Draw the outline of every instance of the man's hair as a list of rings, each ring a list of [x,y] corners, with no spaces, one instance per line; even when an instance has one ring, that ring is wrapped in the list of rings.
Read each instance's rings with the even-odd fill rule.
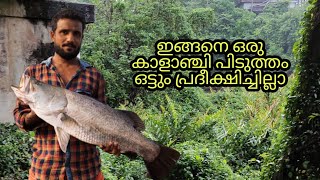
[[[58,12],[58,13],[54,15],[51,21],[50,25],[52,29],[52,31],[55,31],[57,27],[57,23],[60,19],[64,19],[64,18],[68,19],[77,20],[81,22],[82,24],[82,32],[85,28],[85,22],[83,14],[78,11],[70,9],[64,9]]]

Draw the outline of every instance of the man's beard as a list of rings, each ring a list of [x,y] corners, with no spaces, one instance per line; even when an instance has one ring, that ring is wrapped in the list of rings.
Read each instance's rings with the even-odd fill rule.
[[[63,59],[68,60],[74,59],[78,55],[80,51],[80,47],[79,47],[72,52],[66,52],[56,44],[54,42],[54,48],[56,53],[63,58]],[[72,46],[75,48],[75,46],[71,45]]]

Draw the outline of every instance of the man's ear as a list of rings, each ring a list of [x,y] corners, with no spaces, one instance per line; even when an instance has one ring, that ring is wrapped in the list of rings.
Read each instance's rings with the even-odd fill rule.
[[[50,31],[50,37],[52,42],[54,42],[54,34],[55,36],[54,31]]]

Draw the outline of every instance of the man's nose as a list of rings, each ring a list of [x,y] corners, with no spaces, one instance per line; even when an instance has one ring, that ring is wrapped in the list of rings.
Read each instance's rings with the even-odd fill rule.
[[[66,41],[69,42],[74,42],[75,38],[76,37],[72,34],[74,33],[68,33],[67,38],[66,36]]]

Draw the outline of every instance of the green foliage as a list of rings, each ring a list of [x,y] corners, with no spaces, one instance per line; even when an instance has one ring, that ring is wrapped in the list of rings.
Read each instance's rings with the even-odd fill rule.
[[[238,39],[263,39],[267,45],[267,51],[269,55],[277,55],[290,60],[296,64],[291,52],[293,43],[298,39],[296,32],[298,28],[298,24],[304,7],[287,10],[287,2],[270,3],[265,13],[257,15],[241,8],[236,8],[233,0],[228,0],[195,1],[191,0],[171,1],[148,1],[144,0],[134,1],[103,1],[91,0],[96,6],[96,22],[90,25],[86,31],[83,46],[81,53],[83,58],[87,60],[102,71],[107,83],[107,92],[108,102],[112,107],[116,107],[127,101],[135,103],[137,97],[140,97],[149,92],[142,88],[137,88],[133,86],[132,79],[133,73],[128,65],[136,56],[141,55],[148,57],[155,53],[154,45],[157,40],[162,39],[170,39],[174,40],[181,39],[226,39],[230,41]]]
[[[200,1],[194,1],[190,0],[188,1],[184,1],[185,7],[191,12],[186,14],[189,17],[194,34],[195,32],[194,38],[201,39],[226,39],[232,41],[238,39],[248,39],[252,38],[252,29],[257,28],[253,26],[252,22],[256,14],[240,8],[237,8],[232,0],[222,0]]]
[[[181,152],[181,158],[178,163],[176,168],[174,169],[173,174],[169,179],[197,179],[195,180],[204,179],[213,179],[217,180],[224,179],[239,179],[240,177],[233,173],[232,169],[230,167],[227,163],[226,159],[222,155],[218,145],[211,143],[201,143],[190,140],[190,141],[185,142],[178,145],[175,148]],[[175,175],[179,174],[179,176]]]
[[[290,0],[281,0],[276,3],[268,3],[264,9],[263,13],[271,13],[273,15],[277,15],[275,16],[282,15],[284,13],[286,13],[289,9]]]
[[[267,55],[276,55],[282,58],[289,59],[292,65],[291,70],[295,67],[297,59],[293,55],[293,44],[299,39],[298,31],[300,28],[299,22],[301,21],[303,13],[307,7],[305,5],[291,9],[287,9],[288,2],[284,1],[285,2],[281,2],[275,3],[270,3],[270,5],[266,7],[266,11],[258,15],[254,20],[255,26],[261,28],[256,28],[254,32],[254,36],[264,40],[267,46]]]
[[[172,2],[166,1],[162,2],[150,1],[134,1],[125,3],[124,1],[118,1],[100,2],[96,3],[97,9],[97,14],[96,23],[90,26],[85,36],[85,41],[82,50],[83,57],[89,61],[103,72],[107,82],[107,89],[108,103],[113,106],[117,106],[127,100],[133,102],[136,94],[144,92],[145,90],[133,87],[132,80],[133,73],[129,67],[130,61],[139,55],[149,56],[154,52],[154,45],[157,40],[162,39],[171,39],[188,38],[193,33],[185,15],[184,9],[176,2]]]
[[[194,123],[196,123],[194,117],[200,113],[207,111],[211,111],[211,103],[202,90],[198,88],[191,88],[182,91],[178,94],[172,91],[168,93],[164,92],[155,92],[145,97],[141,100],[135,106],[131,107],[132,111],[139,112],[139,115],[143,117],[143,119],[147,119],[146,124],[147,130],[145,133],[145,135],[156,141],[161,142],[159,143],[170,145],[174,143],[184,142],[190,138],[190,134],[192,134],[194,130]]]
[[[287,105],[287,98],[290,98],[290,93],[294,87],[295,83],[297,82],[297,78],[293,75],[289,79],[289,83],[285,89],[282,89],[280,101],[282,101],[282,105],[274,112],[282,112],[278,117],[278,121],[274,125],[274,126],[270,132],[270,138],[269,138],[271,143],[268,150],[260,155],[263,162],[261,169],[261,175],[262,179],[270,179],[275,176],[277,176],[277,172],[281,171],[281,164],[283,161],[285,152],[290,140],[289,133],[290,126],[288,122],[285,118],[285,108]],[[278,95],[280,94],[276,94],[276,96]]]
[[[32,138],[31,134],[25,133],[18,129],[15,125],[7,124],[0,124],[0,179],[27,179],[28,175],[28,171],[30,167],[31,151]]]
[[[295,46],[295,54],[300,60],[296,73],[298,79],[291,93],[291,97],[288,101],[286,116],[290,129],[289,130],[289,144],[286,150],[285,155],[281,164],[281,172],[286,177],[297,179],[320,179],[320,174],[319,165],[320,159],[318,155],[318,151],[320,147],[319,138],[320,128],[319,117],[314,115],[320,112],[320,106],[318,94],[320,93],[320,84],[318,83],[320,76],[320,68],[317,55],[319,44],[318,38],[319,30],[319,14],[320,10],[318,5],[319,1],[312,0],[306,14],[305,15],[302,24],[304,27],[301,32],[302,37]]]
[[[119,156],[121,157],[116,157],[105,152],[101,151],[100,151],[102,162],[102,171],[104,175],[107,180],[117,180],[132,179],[130,180],[137,179],[147,179],[146,174],[146,169],[144,163],[141,159],[133,160],[131,160],[127,157],[123,155]]]
[[[299,27],[299,22],[305,7],[287,9],[288,1],[282,1],[269,4],[266,8],[265,12],[257,15],[251,12],[236,7],[233,0],[208,0],[154,1],[138,0],[140,1],[91,1],[96,5],[97,11],[96,23],[90,26],[85,35],[85,41],[82,52],[83,57],[101,70],[107,81],[107,89],[108,103],[114,107],[118,107],[135,111],[145,120],[147,130],[143,133],[149,138],[167,145],[177,147],[183,155],[178,169],[172,176],[190,179],[198,174],[200,178],[209,179],[215,174],[222,179],[242,178],[249,179],[270,179],[274,171],[279,169],[279,163],[283,158],[283,153],[286,146],[288,124],[283,122],[284,107],[288,92],[287,87],[281,89],[276,93],[265,93],[261,92],[249,93],[241,88],[223,88],[206,94],[201,88],[187,88],[181,91],[168,88],[164,91],[149,92],[142,88],[137,88],[132,85],[132,72],[129,66],[130,61],[139,55],[148,56],[154,54],[154,43],[160,39],[226,39],[232,41],[238,39],[262,39],[266,42],[268,55],[276,55],[291,60],[292,64],[296,64],[292,54],[292,45],[299,37],[296,33]],[[137,169],[125,168],[129,161],[122,159],[112,159],[104,156],[107,161],[104,173],[122,178],[140,178],[144,177],[140,172],[145,172],[143,164],[138,161]],[[206,159],[203,163],[192,155]],[[192,145],[200,145],[199,149],[192,149]],[[220,159],[220,164],[212,157],[216,156]],[[109,169],[113,165],[118,168]]]
[[[210,31],[210,29],[212,25],[214,22],[214,12],[212,8],[195,8],[197,9],[192,9],[191,13],[189,15],[189,20],[191,24],[193,32],[195,33],[198,38],[201,37],[201,39],[205,39],[205,37],[202,38],[202,36],[206,36]]]
[[[283,130],[283,126],[279,126],[279,124],[283,124],[283,114],[285,102],[290,87],[286,87],[273,94],[266,94],[261,92],[253,93],[248,93],[242,89],[232,89],[232,90],[224,88],[224,91],[220,91],[213,93],[212,97],[214,105],[220,110],[215,113],[202,115],[197,119],[198,130],[194,130],[194,138],[198,141],[205,142],[209,139],[219,144],[223,154],[225,156],[228,163],[238,173],[251,178],[261,176],[255,171],[259,171],[264,165],[265,161],[263,155],[280,149],[278,148],[270,148],[284,141],[286,132]],[[274,131],[279,132],[282,136],[276,137],[279,139],[275,139]],[[274,156],[281,154],[280,151]]]

